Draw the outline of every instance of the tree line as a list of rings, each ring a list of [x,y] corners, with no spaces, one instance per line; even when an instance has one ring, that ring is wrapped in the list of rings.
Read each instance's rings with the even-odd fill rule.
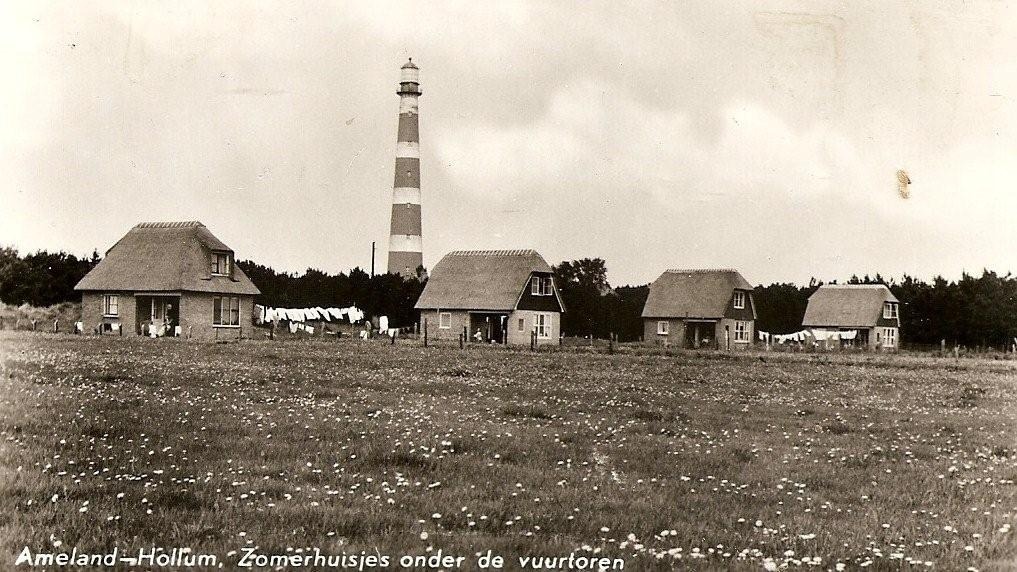
[[[899,281],[881,276],[852,276],[847,283],[885,283],[900,301],[901,337],[906,345],[938,346],[942,340],[971,347],[1003,347],[1017,337],[1017,278],[1009,273],[1002,275],[985,269],[980,276],[965,273],[955,282],[937,276],[930,283],[905,274]],[[266,306],[294,308],[321,306],[343,307],[355,304],[369,315],[387,315],[395,325],[409,326],[418,320],[413,307],[424,286],[424,281],[389,274],[371,275],[357,267],[346,273],[330,274],[311,267],[301,274],[281,272],[247,259],[236,263],[263,293],[255,301]],[[636,341],[644,334],[641,313],[650,285],[612,287],[607,279],[607,264],[601,258],[565,261],[552,268],[566,311],[562,318],[562,332],[567,336],[606,338],[613,334],[623,341]],[[80,301],[80,294],[73,290],[74,285],[101,260],[97,252],[82,258],[63,252],[38,251],[24,256],[12,247],[0,247],[0,300],[6,304],[44,307],[69,301]],[[788,333],[800,330],[808,298],[823,283],[814,279],[806,286],[782,282],[754,288],[753,296],[757,310],[756,329],[773,333]]]

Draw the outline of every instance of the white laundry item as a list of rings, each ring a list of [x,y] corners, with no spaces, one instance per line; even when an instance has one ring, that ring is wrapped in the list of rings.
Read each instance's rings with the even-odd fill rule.
[[[321,307],[315,307],[315,310],[318,314],[320,319],[327,321],[331,319],[330,313],[325,309]]]
[[[379,319],[379,329],[384,332],[387,332],[389,324],[388,316],[381,316]]]
[[[316,310],[312,308],[308,308],[303,310],[305,319],[308,320],[316,320],[320,318]]]
[[[347,313],[350,323],[355,323],[363,319],[363,312],[362,312],[354,306],[347,309]]]
[[[305,329],[309,334],[314,334],[314,332],[315,328],[312,326],[306,326]]]
[[[182,330],[181,326],[174,326],[174,336],[177,337],[181,336]]]
[[[849,331],[843,331],[839,332],[841,339],[846,340],[852,340],[856,339],[858,334],[857,330],[851,330]]]
[[[290,321],[289,328],[290,332],[294,334],[297,332],[298,323],[295,321]]]
[[[333,307],[326,309],[331,317],[337,320],[341,320],[343,315],[343,311]]]

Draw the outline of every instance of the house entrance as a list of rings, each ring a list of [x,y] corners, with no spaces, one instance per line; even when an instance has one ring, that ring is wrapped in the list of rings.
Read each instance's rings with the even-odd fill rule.
[[[486,343],[506,343],[506,338],[508,315],[503,313],[470,313],[470,341],[476,342],[478,341]]]
[[[136,334],[156,337],[163,336],[175,336],[175,326],[179,326],[179,296],[138,295],[136,299]]]
[[[685,336],[685,347],[688,349],[697,349],[705,347],[715,347],[717,342],[715,338],[716,334],[716,322],[710,321],[690,321],[686,323]]]

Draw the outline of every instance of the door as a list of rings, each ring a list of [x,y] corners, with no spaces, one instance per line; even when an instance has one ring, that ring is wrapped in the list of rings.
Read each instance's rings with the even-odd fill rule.
[[[175,335],[175,326],[179,325],[179,297],[173,296],[137,296],[136,311],[137,330],[139,334],[152,337]]]

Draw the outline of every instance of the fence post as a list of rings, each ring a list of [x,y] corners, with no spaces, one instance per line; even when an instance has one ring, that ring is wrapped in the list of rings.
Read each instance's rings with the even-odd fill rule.
[[[425,317],[423,324],[423,337],[424,347],[428,347],[428,322],[426,318]]]
[[[269,333],[269,338],[270,340],[274,340],[274,336],[276,327],[276,320],[272,320]]]
[[[391,338],[391,345],[395,346],[396,336],[396,332],[392,329],[390,328],[389,332],[388,332]]]
[[[614,352],[614,334],[612,331],[609,335],[609,354],[613,354]]]
[[[463,334],[460,333],[459,336],[459,343],[460,349],[464,349],[464,341]]]

